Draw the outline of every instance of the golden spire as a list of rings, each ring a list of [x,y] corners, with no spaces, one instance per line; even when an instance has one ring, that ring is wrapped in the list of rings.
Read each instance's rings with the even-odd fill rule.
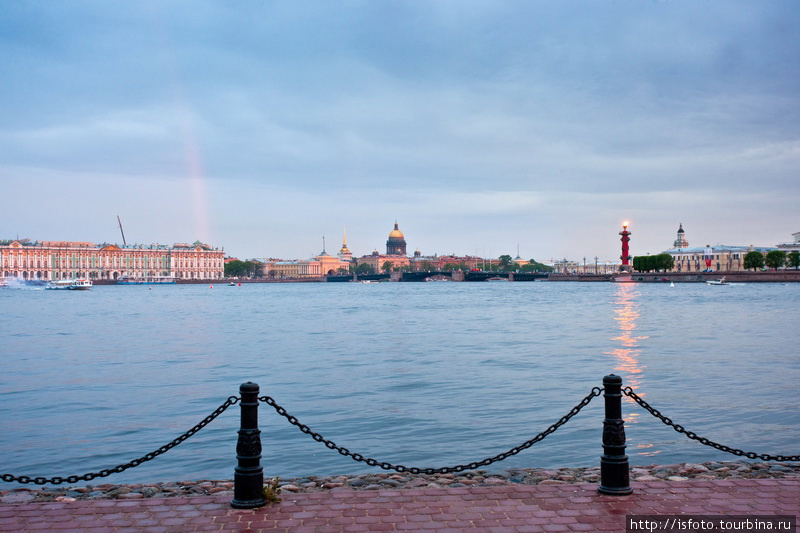
[[[346,225],[344,228],[343,244],[339,252],[340,257],[344,255],[351,254],[351,253],[347,246],[346,237]]]

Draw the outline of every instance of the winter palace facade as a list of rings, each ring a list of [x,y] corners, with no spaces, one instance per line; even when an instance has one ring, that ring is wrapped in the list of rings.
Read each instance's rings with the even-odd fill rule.
[[[203,243],[164,245],[138,245],[96,244],[88,242],[62,241],[49,241],[33,242],[25,240],[0,241],[0,277],[30,280],[52,280],[82,278],[94,280],[116,280],[120,277],[174,276],[178,280],[210,280],[221,279],[224,274],[224,251]]]

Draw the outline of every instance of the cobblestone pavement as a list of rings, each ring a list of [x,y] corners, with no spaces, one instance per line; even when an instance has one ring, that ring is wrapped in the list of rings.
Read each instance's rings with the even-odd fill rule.
[[[0,505],[0,532],[163,533],[204,531],[275,532],[320,532],[421,531],[440,533],[469,530],[491,532],[626,531],[626,515],[692,515],[716,517],[798,515],[800,511],[800,479],[738,479],[734,480],[668,482],[658,481],[632,483],[634,494],[627,496],[598,495],[596,484],[482,486],[434,489],[428,488],[397,490],[340,490],[282,495],[282,501],[254,510],[231,509],[229,495],[123,500],[88,500]]]

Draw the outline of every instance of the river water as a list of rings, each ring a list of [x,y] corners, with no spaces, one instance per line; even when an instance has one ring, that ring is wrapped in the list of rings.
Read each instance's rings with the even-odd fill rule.
[[[800,367],[798,315],[800,284],[746,284],[736,285],[519,282],[435,283],[206,285],[140,286],[97,286],[89,291],[48,291],[21,287],[0,289],[0,473],[33,476],[79,475],[122,464],[161,447],[200,421],[250,380],[306,425],[349,450],[382,461],[418,467],[443,467],[483,460],[523,443],[562,417],[611,372],[667,416],[700,435],[729,446],[759,453],[800,454]],[[105,479],[112,483],[232,478],[240,407],[234,406],[186,442],[152,461]],[[343,457],[309,438],[262,403],[260,409],[265,475],[288,477],[363,473],[379,470]],[[525,451],[487,469],[599,465],[604,400],[601,396],[554,434]],[[626,398],[623,406],[631,465],[737,459],[679,435]]]

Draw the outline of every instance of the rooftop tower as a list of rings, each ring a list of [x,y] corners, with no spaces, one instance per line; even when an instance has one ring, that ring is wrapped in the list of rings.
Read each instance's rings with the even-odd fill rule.
[[[348,249],[346,239],[346,226],[344,229],[343,242],[342,246],[339,251],[337,255],[340,260],[350,262],[352,259],[352,252]]]
[[[682,223],[681,223],[677,232],[677,238],[673,244],[673,248],[678,248],[676,249],[685,248],[689,246],[688,242],[685,238],[684,233],[685,233],[682,227]]]

